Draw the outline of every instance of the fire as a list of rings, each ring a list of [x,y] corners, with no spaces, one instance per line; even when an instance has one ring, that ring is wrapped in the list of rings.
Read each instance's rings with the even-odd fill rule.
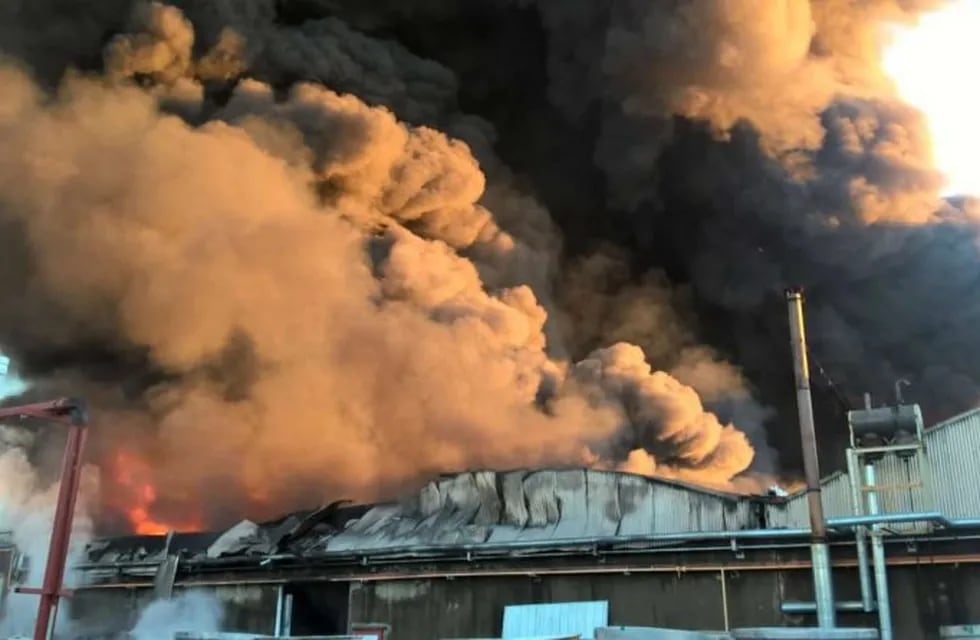
[[[976,36],[980,25],[980,3],[975,0],[957,0],[940,11],[924,16],[917,26],[911,28],[899,27],[895,30],[893,43],[885,51],[884,67],[905,100],[925,113],[929,124],[936,164],[947,177],[947,195],[980,195],[980,162],[976,154],[980,146],[980,90],[976,85],[974,67],[976,60],[980,59],[980,39]]]
[[[115,503],[118,511],[125,515],[131,529],[134,533],[142,535],[160,535],[172,531],[198,531],[203,528],[200,518],[188,517],[175,521],[166,521],[156,518],[152,512],[158,497],[157,491],[153,483],[153,474],[148,462],[132,452],[120,448],[115,454],[112,463],[112,475],[114,482],[111,490],[115,493]]]

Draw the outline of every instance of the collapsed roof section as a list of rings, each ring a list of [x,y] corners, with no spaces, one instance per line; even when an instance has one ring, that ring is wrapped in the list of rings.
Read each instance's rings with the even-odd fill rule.
[[[294,557],[342,557],[392,556],[439,550],[560,547],[600,541],[701,531],[725,532],[766,527],[766,504],[782,499],[743,496],[710,491],[681,483],[624,473],[583,469],[556,470],[476,471],[437,478],[408,500],[369,506],[352,506],[339,501],[315,511],[292,514],[276,522],[261,524],[245,521],[220,534],[173,534],[168,537],[141,536],[99,541],[88,546],[89,566],[132,562],[157,563],[168,555],[180,555],[187,561],[203,563],[231,558],[258,559],[284,555]]]

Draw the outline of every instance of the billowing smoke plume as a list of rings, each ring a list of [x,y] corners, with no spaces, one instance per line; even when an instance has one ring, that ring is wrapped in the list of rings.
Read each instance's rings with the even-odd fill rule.
[[[0,342],[41,390],[83,392],[99,407],[96,456],[118,468],[120,447],[152,459],[155,512],[161,515],[219,491],[225,508],[273,511],[338,495],[369,497],[432,473],[468,467],[590,463],[727,486],[747,470],[775,472],[780,461],[793,467],[785,319],[777,293],[789,284],[808,287],[810,332],[817,361],[845,394],[888,388],[897,376],[912,376],[927,410],[940,413],[972,407],[978,377],[970,311],[954,294],[969,291],[975,279],[975,212],[940,202],[922,118],[897,100],[878,63],[885,26],[943,2],[812,0],[737,1],[529,0],[362,2],[351,0],[110,2],[82,15],[51,0],[0,15],[0,45],[15,61],[2,67],[0,205],[0,293],[19,304],[0,307]]]
[[[11,66],[5,69],[0,137],[11,154],[0,170],[6,247],[25,256],[4,266],[3,280],[24,302],[2,313],[4,343],[37,376],[77,382],[97,404],[101,454],[114,463],[118,446],[137,446],[153,457],[157,509],[217,490],[225,507],[277,508],[340,494],[368,497],[431,473],[477,466],[506,467],[518,464],[620,464],[633,451],[648,451],[661,473],[724,485],[752,463],[753,450],[743,435],[705,411],[696,392],[663,372],[651,372],[639,348],[622,345],[599,351],[573,367],[549,355],[545,329],[549,313],[537,299],[548,301],[558,242],[534,199],[515,190],[503,169],[492,194],[468,145],[430,127],[405,125],[390,111],[311,83],[294,84],[284,95],[257,80],[241,80],[218,106],[203,100],[191,73],[207,61],[192,58],[194,31],[175,7],[139,4],[131,15],[132,34],[114,36],[105,47],[106,68],[112,80],[69,78],[49,97]],[[159,112],[179,96],[183,118]],[[150,92],[129,85],[131,76],[152,80]],[[504,209],[499,223],[480,198]]]

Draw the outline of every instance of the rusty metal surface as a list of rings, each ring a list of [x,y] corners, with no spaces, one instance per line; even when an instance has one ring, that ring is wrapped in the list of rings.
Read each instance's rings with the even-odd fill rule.
[[[786,295],[794,370],[805,477],[809,525],[815,542],[824,541],[827,536],[823,504],[820,496],[822,487],[820,474],[811,394],[805,326],[804,321],[802,292],[798,290],[788,290]]]

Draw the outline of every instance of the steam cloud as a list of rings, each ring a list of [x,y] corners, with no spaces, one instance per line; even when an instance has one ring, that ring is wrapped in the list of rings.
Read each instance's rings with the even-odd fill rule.
[[[885,27],[943,2],[810,0],[634,2],[515,0],[384,2],[176,2],[172,5],[118,0],[79,14],[53,0],[0,14],[0,46],[13,61],[0,67],[0,252],[0,294],[19,303],[0,307],[0,343],[41,391],[85,393],[97,407],[96,456],[107,461],[119,446],[139,449],[153,461],[160,517],[220,492],[223,508],[268,513],[341,495],[370,498],[435,472],[481,466],[584,464],[623,468],[732,488],[746,471],[775,473],[794,464],[782,392],[788,366],[781,309],[767,302],[789,283],[807,286],[813,349],[838,385],[854,393],[885,388],[899,375],[913,375],[928,412],[968,409],[978,398],[973,312],[956,299],[976,281],[976,211],[971,203],[942,203],[921,116],[898,101],[878,62]],[[496,37],[470,37],[476,23]]]
[[[162,638],[172,638],[177,632],[211,633],[219,631],[223,613],[220,602],[212,595],[206,592],[190,591],[181,594],[172,599],[154,601],[141,612],[138,620],[129,635],[136,640],[158,640]]]
[[[32,432],[17,428],[0,426],[0,531],[10,532],[16,548],[28,558],[27,565],[28,569],[24,578],[26,586],[39,587],[43,579],[52,524],[58,491],[57,478],[43,472],[48,465],[43,462],[39,465],[31,464],[30,457],[44,461],[49,459],[56,460]],[[86,468],[83,472],[76,518],[73,525],[69,559],[80,558],[85,545],[92,538],[93,522],[87,514],[91,512],[91,502],[98,495],[98,478],[95,468]],[[38,602],[37,596],[11,593],[3,615],[0,619],[0,633],[5,637],[21,636],[28,637],[33,631]],[[57,624],[60,632],[70,623],[66,616],[59,616]],[[70,571],[66,576],[66,584],[71,585],[74,577]]]

